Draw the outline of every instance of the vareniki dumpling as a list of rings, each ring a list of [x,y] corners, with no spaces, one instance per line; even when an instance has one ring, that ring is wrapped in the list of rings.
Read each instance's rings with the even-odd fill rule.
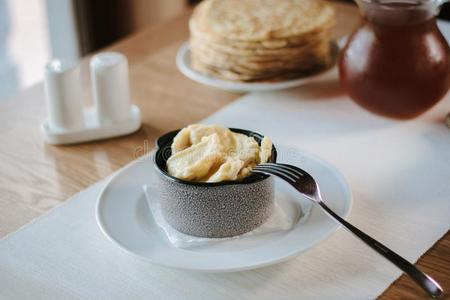
[[[238,133],[233,132],[227,128],[217,125],[209,125],[195,124],[182,129],[175,137],[171,146],[172,154],[167,163],[167,169],[170,175],[184,180],[202,182],[216,182],[241,179],[249,175],[251,169],[259,163],[267,162],[270,158],[272,146],[272,142],[268,138],[264,137],[260,147],[254,138]]]

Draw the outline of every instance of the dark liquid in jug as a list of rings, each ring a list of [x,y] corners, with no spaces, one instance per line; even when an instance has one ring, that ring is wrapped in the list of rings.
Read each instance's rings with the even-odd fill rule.
[[[422,16],[420,11],[407,14],[382,16],[374,15],[364,17],[361,27],[352,34],[340,57],[339,66],[341,85],[356,102],[370,111],[390,117],[404,119],[416,117],[431,107],[443,97],[449,88],[450,78],[449,48],[447,42],[439,31],[434,17],[428,18]]]

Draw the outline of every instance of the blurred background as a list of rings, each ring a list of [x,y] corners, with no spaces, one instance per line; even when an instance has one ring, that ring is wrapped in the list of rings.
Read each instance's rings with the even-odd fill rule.
[[[43,65],[54,57],[76,60],[89,53],[105,47],[130,34],[176,16],[188,7],[200,2],[196,0],[51,0],[0,0],[0,101],[9,97],[21,90],[41,81],[43,76]],[[439,17],[450,20],[450,7],[446,6]]]

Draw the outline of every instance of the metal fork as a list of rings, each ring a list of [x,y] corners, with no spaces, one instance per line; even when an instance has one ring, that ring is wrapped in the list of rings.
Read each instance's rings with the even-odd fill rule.
[[[253,168],[252,172],[261,174],[272,175],[279,177],[287,182],[308,199],[319,205],[329,216],[342,225],[357,237],[408,275],[430,295],[436,298],[443,294],[443,290],[439,284],[432,278],[418,269],[412,264],[382,244],[344,220],[326,205],[323,201],[320,192],[319,186],[312,176],[305,171],[295,166],[278,163],[265,163],[260,164]]]

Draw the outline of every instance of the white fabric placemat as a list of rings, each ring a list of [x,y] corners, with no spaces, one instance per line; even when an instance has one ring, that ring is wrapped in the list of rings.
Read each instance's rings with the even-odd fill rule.
[[[274,299],[373,299],[385,290],[400,274],[398,270],[342,229],[318,246],[291,260],[277,265],[251,271],[221,274],[204,274],[169,269],[148,264],[122,251],[103,236],[95,222],[95,202],[103,181],[82,192],[20,230],[0,241],[0,299]],[[335,74],[321,82],[293,90],[274,93],[248,95],[228,106],[211,117],[206,122],[257,130],[270,136],[276,144],[291,145],[313,152],[332,163],[343,172],[350,184],[355,197],[350,219],[353,223],[410,260],[415,261],[450,229],[450,130],[444,126],[443,118],[450,109],[450,95],[429,113],[416,120],[401,122],[384,119],[371,115],[353,104],[338,88]],[[279,161],[289,154],[280,152]]]

